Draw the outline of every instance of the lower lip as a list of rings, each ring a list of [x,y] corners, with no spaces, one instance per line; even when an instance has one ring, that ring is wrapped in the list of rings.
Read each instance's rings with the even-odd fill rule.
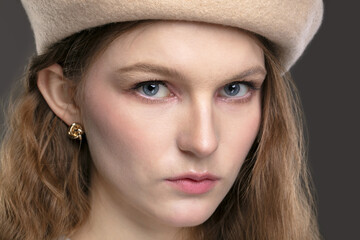
[[[200,181],[196,181],[189,179],[181,179],[177,180],[168,180],[169,183],[175,188],[185,193],[190,194],[203,194],[211,190],[215,185],[217,181],[218,180],[203,179],[205,180]]]

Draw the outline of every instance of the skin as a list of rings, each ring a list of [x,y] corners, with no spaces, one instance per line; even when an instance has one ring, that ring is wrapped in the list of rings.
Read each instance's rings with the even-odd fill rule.
[[[80,105],[81,113],[69,105],[64,92],[45,79],[54,78],[61,79],[61,71],[58,66],[52,66],[39,76],[38,84],[50,106],[69,125],[74,121],[80,121],[84,126],[93,162],[91,185],[91,210],[89,219],[71,238],[72,240],[113,239],[176,239],[179,230],[198,225],[207,220],[212,214],[230,189],[259,130],[261,115],[261,86],[266,76],[263,51],[249,34],[238,29],[210,24],[168,21],[160,21],[136,29],[117,38],[94,62],[85,76],[83,101]],[[211,190],[203,194],[187,194],[172,187],[165,179],[190,172],[195,173],[210,173],[220,178]],[[161,90],[156,96],[146,96],[141,88],[133,89],[137,83],[155,79],[165,81],[167,86],[159,85]],[[229,96],[224,93],[224,86],[235,81],[252,81],[256,89],[247,89],[245,85],[238,85],[246,90],[243,96]],[[173,69],[180,73],[182,77],[156,72],[145,67],[136,70],[127,68],[140,63],[146,63]],[[59,84],[66,90],[66,81]]]

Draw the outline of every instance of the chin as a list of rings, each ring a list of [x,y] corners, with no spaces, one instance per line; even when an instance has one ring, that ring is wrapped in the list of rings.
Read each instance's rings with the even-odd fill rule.
[[[169,216],[165,219],[165,223],[166,221],[168,225],[170,225],[174,227],[192,227],[197,226],[203,223],[211,217],[216,208],[212,209],[213,208],[204,208],[206,207],[198,208],[194,209],[194,207],[189,207],[191,208],[186,208],[179,211],[179,210],[175,211]]]
[[[182,228],[183,227],[194,227],[200,225],[206,221],[210,216],[209,216],[205,218],[201,218],[194,216],[191,217],[193,218],[188,218],[174,219],[168,222],[169,225],[170,223],[172,227]]]

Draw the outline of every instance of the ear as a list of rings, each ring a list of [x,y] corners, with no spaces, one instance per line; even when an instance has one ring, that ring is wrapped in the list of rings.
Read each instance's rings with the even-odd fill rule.
[[[80,116],[78,107],[76,106],[71,94],[72,90],[72,85],[70,81],[63,76],[63,70],[61,66],[57,64],[54,64],[46,68],[39,71],[37,77],[37,85],[39,89],[45,100],[54,113],[61,119],[69,126],[75,122],[80,122]]]

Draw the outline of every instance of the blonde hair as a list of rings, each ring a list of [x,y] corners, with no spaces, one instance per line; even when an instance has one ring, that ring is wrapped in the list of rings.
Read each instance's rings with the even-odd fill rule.
[[[51,111],[37,87],[37,72],[55,63],[63,67],[65,77],[74,81],[74,96],[81,96],[81,79],[93,60],[105,49],[108,44],[121,34],[150,21],[137,21],[111,24],[83,31],[67,38],[51,46],[46,53],[34,57],[30,63],[23,84],[23,91],[9,109],[9,119],[1,150],[0,197],[0,239],[24,240],[45,239],[55,239],[62,235],[69,235],[85,222],[90,210],[88,199],[90,182],[90,157],[86,140],[80,145],[66,136],[67,126]],[[305,159],[302,113],[296,89],[289,75],[282,75],[282,70],[273,54],[271,45],[264,39],[256,36],[264,50],[268,75],[263,85],[261,129],[245,161],[233,186],[212,216],[201,225],[191,228],[193,239],[257,239],[296,240],[305,239],[314,240],[320,238],[318,230],[312,194],[312,186]]]

